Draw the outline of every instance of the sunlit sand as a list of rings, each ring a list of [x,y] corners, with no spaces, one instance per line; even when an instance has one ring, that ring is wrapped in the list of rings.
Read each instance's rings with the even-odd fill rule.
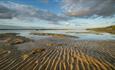
[[[97,41],[79,40],[75,40],[71,38],[67,37],[62,37],[60,38],[56,36],[52,37],[39,40],[34,42],[32,41],[20,44],[14,45],[8,45],[10,46],[2,45],[0,47],[0,69],[3,70],[114,70],[115,68],[115,51],[114,53],[115,47],[115,41]]]

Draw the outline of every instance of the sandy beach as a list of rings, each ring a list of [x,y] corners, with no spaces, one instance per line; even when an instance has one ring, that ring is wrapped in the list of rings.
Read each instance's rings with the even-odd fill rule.
[[[62,38],[52,37],[50,38],[40,39],[40,40],[32,42],[28,42],[26,43],[20,44],[13,46],[5,46],[1,45],[0,52],[0,69],[3,70],[114,70],[115,68],[115,41],[97,41],[79,40],[75,40],[71,38],[66,38],[68,37]]]

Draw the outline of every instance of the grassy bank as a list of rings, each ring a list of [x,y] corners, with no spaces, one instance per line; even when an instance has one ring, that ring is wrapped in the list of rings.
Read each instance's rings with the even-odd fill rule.
[[[91,30],[99,32],[105,32],[113,34],[115,34],[115,25],[110,26],[101,28],[96,28],[88,29],[86,30]]]

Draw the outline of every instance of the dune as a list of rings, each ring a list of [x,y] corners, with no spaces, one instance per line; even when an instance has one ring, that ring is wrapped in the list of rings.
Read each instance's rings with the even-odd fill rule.
[[[104,32],[112,34],[115,34],[115,25],[111,25],[113,26],[103,27],[99,28],[95,28],[87,29],[88,30],[92,30],[98,32]]]

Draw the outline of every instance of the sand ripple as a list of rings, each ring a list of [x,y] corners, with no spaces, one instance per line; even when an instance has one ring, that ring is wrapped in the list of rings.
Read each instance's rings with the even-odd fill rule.
[[[27,43],[16,46],[16,49],[14,50],[2,48],[0,48],[0,70],[115,70],[115,42],[113,41],[77,41],[70,39],[62,38],[64,39],[56,38],[46,38],[48,39],[44,39],[34,42]],[[35,51],[35,50],[37,49],[37,51],[36,52],[32,52]],[[25,57],[22,57],[23,56]]]

